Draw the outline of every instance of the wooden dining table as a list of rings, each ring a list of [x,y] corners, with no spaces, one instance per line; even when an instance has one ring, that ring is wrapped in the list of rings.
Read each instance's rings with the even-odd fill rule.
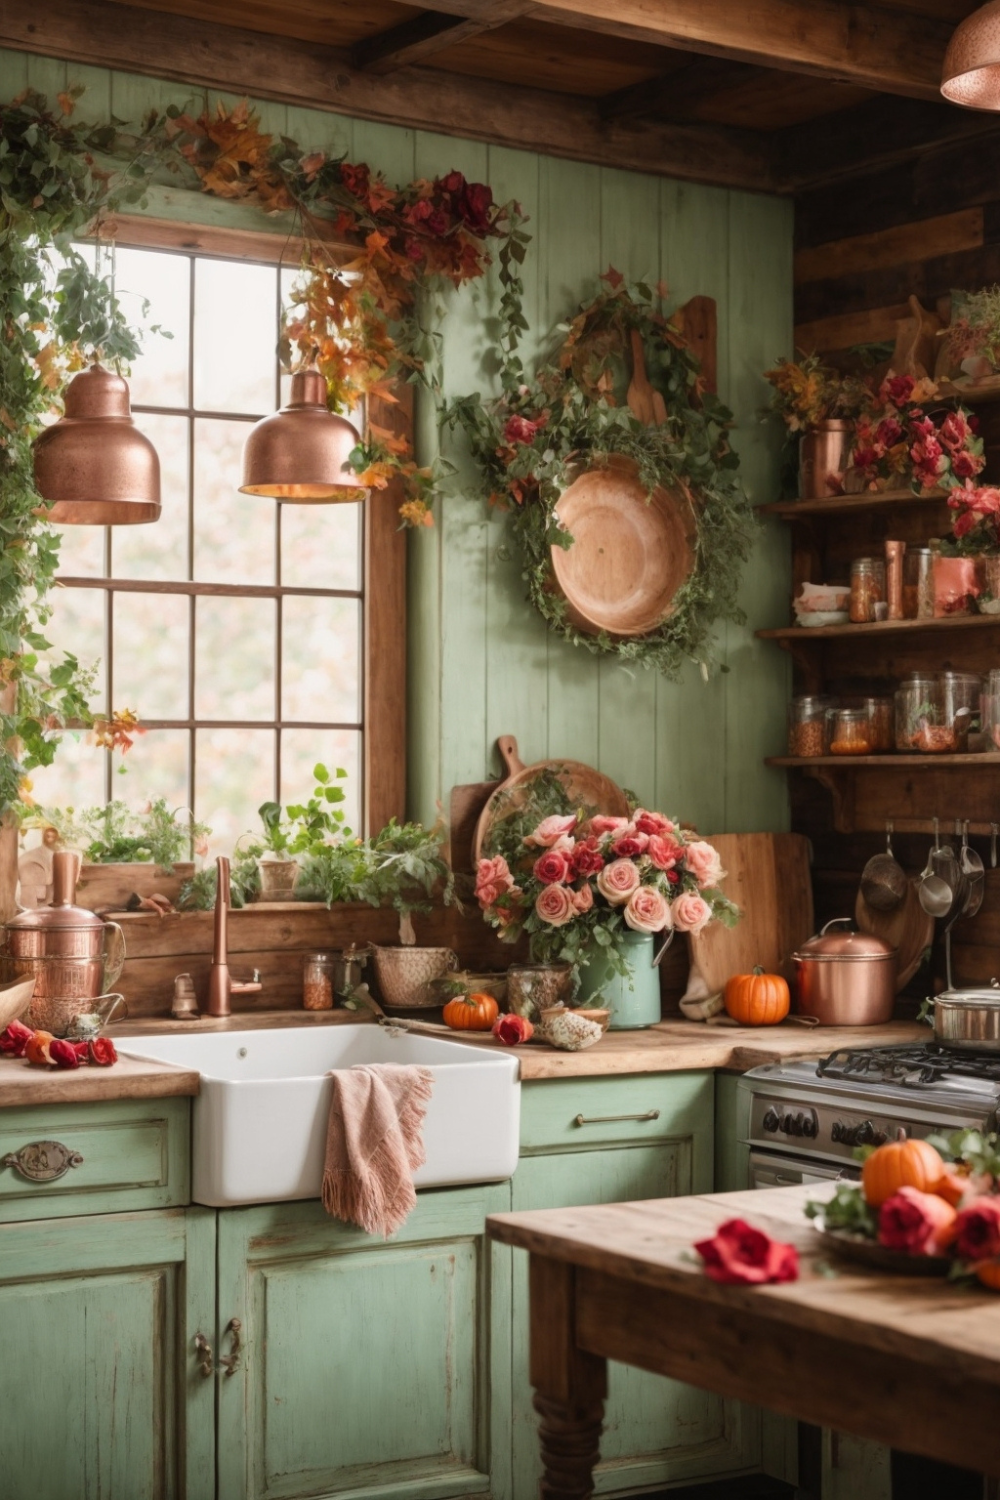
[[[829,1197],[834,1184],[495,1215],[487,1221],[492,1238],[530,1253],[530,1367],[541,1442],[544,1500],[587,1500],[599,1454],[608,1360],[620,1361],[789,1416],[990,1475],[1000,1475],[1000,1293],[934,1276],[905,1275],[861,1265],[833,1254],[803,1210],[808,1200]],[[731,1218],[740,1218],[800,1251],[800,1277],[793,1282],[762,1286],[720,1284],[707,1277],[693,1246]]]

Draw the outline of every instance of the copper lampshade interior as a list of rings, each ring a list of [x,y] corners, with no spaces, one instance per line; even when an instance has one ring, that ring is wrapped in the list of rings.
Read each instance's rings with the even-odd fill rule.
[[[946,52],[942,72],[941,93],[951,102],[969,108],[995,111],[1000,109],[1000,0],[991,0],[968,17],[956,28]]]
[[[131,415],[128,384],[122,377],[95,364],[72,379],[65,394],[65,414],[39,436],[34,445],[35,488],[47,503],[43,515],[56,525],[114,525],[156,522],[161,513],[159,460],[152,442],[136,427]]]
[[[362,501],[369,492],[348,465],[349,457],[361,438],[351,423],[327,409],[325,381],[317,371],[304,371],[293,374],[290,401],[276,413],[261,420],[253,428],[244,447],[242,493],[267,496],[292,503],[340,503]]]

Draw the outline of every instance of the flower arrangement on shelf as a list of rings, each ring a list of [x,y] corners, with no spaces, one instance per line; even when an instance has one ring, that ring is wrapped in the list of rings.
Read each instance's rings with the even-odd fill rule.
[[[781,417],[791,435],[798,435],[819,426],[823,421],[853,419],[873,404],[872,391],[861,375],[844,375],[814,353],[793,361],[779,359],[775,367],[763,373],[773,388],[770,409]]]
[[[966,377],[970,384],[985,380],[1000,373],[1000,286],[994,285],[971,292],[952,292],[952,321],[943,334],[943,364],[950,370],[956,372],[958,378]]]
[[[1000,556],[1000,488],[992,486],[974,486],[968,482],[951,490],[947,505],[955,513],[952,525],[952,538],[947,550],[954,556]]]
[[[931,380],[889,373],[880,385],[875,406],[858,417],[850,465],[845,480],[845,488],[857,492],[909,487],[918,495],[974,479],[985,467],[984,444],[978,433],[978,421],[967,409],[935,404],[937,385]]]
[[[952,1279],[974,1278],[992,1289],[1000,1291],[1000,1153],[997,1135],[965,1129],[947,1135],[897,1141],[875,1148],[860,1148],[856,1154],[863,1159],[861,1183],[840,1183],[828,1203],[810,1202],[804,1211],[830,1235],[862,1248],[872,1245],[901,1256],[935,1258]]]
[[[496,852],[478,863],[475,893],[484,915],[504,941],[514,941],[527,932],[534,962],[585,965],[598,953],[605,953],[619,974],[628,973],[622,940],[628,932],[654,934],[672,931],[698,933],[715,918],[734,926],[739,912],[717,887],[724,875],[718,853],[711,844],[689,834],[662,813],[636,808],[630,818],[574,813],[548,815],[522,836],[507,837],[506,853]]]

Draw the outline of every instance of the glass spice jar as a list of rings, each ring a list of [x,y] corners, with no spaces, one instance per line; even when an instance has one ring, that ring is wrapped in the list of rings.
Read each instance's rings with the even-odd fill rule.
[[[872,696],[868,697],[851,697],[843,700],[844,707],[863,709],[868,717],[870,745],[873,753],[893,751],[894,745],[894,708],[892,696]]]
[[[870,722],[867,710],[862,708],[842,708],[833,713],[830,746],[830,755],[866,755],[872,753]]]
[[[828,752],[828,714],[837,706],[837,700],[827,695],[809,695],[794,698],[789,702],[788,715],[788,754],[793,757],[808,758],[823,756]]]
[[[303,1009],[313,1011],[328,1010],[333,1008],[334,983],[334,956],[327,953],[308,953],[303,956]]]
[[[929,547],[908,547],[903,557],[903,617],[907,619],[930,618],[934,617],[934,589],[932,560],[933,554]]]
[[[885,565],[881,559],[869,557],[856,558],[851,564],[849,614],[851,623],[868,623],[876,620],[876,605],[885,602]]]
[[[895,743],[897,751],[912,752],[921,751],[934,737],[931,731],[940,727],[941,717],[939,685],[933,677],[913,672],[902,681],[894,696],[895,730]]]
[[[979,674],[950,671],[941,671],[937,676],[941,707],[942,723],[953,730],[956,750],[965,750],[970,733],[978,735],[980,730],[983,680]]]

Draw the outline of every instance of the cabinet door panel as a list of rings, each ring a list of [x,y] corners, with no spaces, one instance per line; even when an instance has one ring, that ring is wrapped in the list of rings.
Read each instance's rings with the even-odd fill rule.
[[[612,1363],[595,1494],[608,1495],[739,1471],[755,1465],[759,1444],[756,1418],[739,1405],[678,1382]],[[712,1190],[712,1080],[699,1090],[693,1077],[683,1108],[664,1118],[665,1138],[647,1145],[618,1146],[534,1156],[520,1164],[513,1182],[514,1211],[673,1196]],[[527,1256],[518,1250],[514,1254],[513,1420],[515,1496],[538,1494],[538,1437],[528,1374],[528,1311]]]
[[[0,1446],[3,1500],[211,1500],[213,1492],[213,1383],[195,1375],[186,1360],[198,1324],[211,1329],[214,1216],[194,1210],[190,1219],[183,1213],[102,1216],[47,1223],[37,1221],[0,1228],[0,1328],[6,1357],[0,1361]]]
[[[225,1211],[220,1216],[220,1321],[236,1316],[243,1320],[241,1369],[220,1390],[220,1500],[291,1500],[297,1496],[394,1497],[509,1496],[509,1253],[484,1239],[485,1216],[509,1207],[509,1185],[424,1193],[404,1229],[386,1245],[328,1217],[316,1203]]]

